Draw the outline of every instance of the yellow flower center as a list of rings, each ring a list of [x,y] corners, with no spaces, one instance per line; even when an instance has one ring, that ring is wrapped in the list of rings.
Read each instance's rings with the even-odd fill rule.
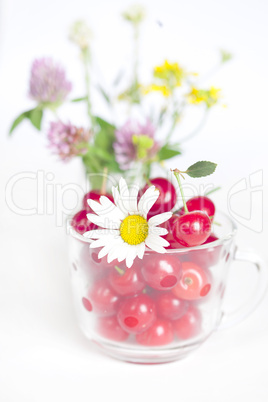
[[[139,215],[130,215],[123,220],[120,226],[120,233],[123,240],[127,243],[131,245],[137,245],[145,241],[145,240],[148,235],[149,228],[148,223],[146,219]]]

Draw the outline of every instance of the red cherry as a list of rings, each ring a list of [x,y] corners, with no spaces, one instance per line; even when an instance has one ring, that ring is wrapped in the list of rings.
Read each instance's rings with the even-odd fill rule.
[[[102,336],[111,340],[121,342],[119,341],[124,341],[130,336],[127,332],[123,330],[119,324],[116,316],[110,316],[108,317],[101,317],[98,319],[97,328],[98,333]]]
[[[179,339],[184,340],[186,340],[193,337],[198,335],[201,331],[201,326],[202,318],[201,314],[198,309],[194,306],[190,306],[185,315],[179,319],[175,321],[173,321],[173,326],[175,333]]]
[[[125,270],[119,268],[118,271],[116,268],[112,269],[112,270],[109,276],[109,280],[112,287],[117,293],[123,296],[127,296],[134,295],[140,293],[144,289],[146,285],[143,278],[139,268],[138,264],[134,262],[133,266],[129,269],[126,268]],[[119,274],[119,270],[121,271]]]
[[[77,213],[76,213],[72,219],[71,224],[74,229],[80,234],[83,234],[88,231],[91,230],[97,229],[98,227],[87,219],[87,215],[88,211],[86,210],[82,210]]]
[[[122,328],[126,331],[130,333],[138,333],[144,331],[150,327],[156,318],[156,311],[155,304],[149,296],[145,294],[140,294],[139,296],[133,297],[122,302],[118,311],[118,320]]]
[[[203,244],[207,240],[211,233],[211,222],[209,216],[205,212],[199,211],[194,211],[177,217],[173,227],[173,235],[176,241],[185,246],[191,247]]]
[[[144,332],[141,333],[136,335],[136,341],[140,344],[146,346],[163,346],[168,344],[172,342],[174,338],[173,328],[171,322],[166,320],[158,319],[152,324],[152,326]]]
[[[99,279],[101,280],[96,281],[92,289],[89,293],[89,299],[92,305],[92,310],[96,313],[102,316],[107,316],[112,315],[116,313],[119,300],[119,297],[111,287],[107,280]]]
[[[173,294],[177,297],[181,299],[190,300],[195,300],[205,296],[209,293],[211,286],[211,281],[209,277],[209,273],[203,269],[199,266],[192,262],[182,262],[182,270],[183,272],[182,277],[178,284],[172,289]]]
[[[188,307],[188,302],[179,299],[169,292],[170,293],[161,293],[157,295],[156,300],[156,306],[158,315],[163,318],[171,320],[175,320],[179,318],[184,315]]]
[[[215,214],[215,206],[213,202],[208,197],[204,196],[198,196],[190,199],[186,202],[187,207],[189,212],[198,211],[202,211],[207,213],[209,217],[213,219],[213,218]],[[183,214],[184,213],[185,213],[183,206],[181,210]]]
[[[107,193],[101,193],[101,190],[91,190],[90,192],[86,193],[84,197],[83,198],[83,207],[88,210],[87,211],[92,213],[93,212],[91,208],[89,206],[87,200],[90,199],[97,201],[99,201],[99,200],[101,196],[105,196],[111,200],[113,203],[114,201],[113,197],[111,194]]]
[[[205,242],[204,244],[206,244],[219,240],[219,238],[215,235],[212,233]]]
[[[200,250],[196,250],[191,252],[190,257],[191,261],[203,268],[208,268],[213,265],[218,264],[217,263],[219,259],[222,246],[220,245],[214,247],[212,243],[209,248],[208,248]],[[214,235],[213,234],[209,236],[209,237],[205,242],[204,244],[208,244],[211,243],[219,239]]]
[[[176,221],[179,216],[180,215],[173,214],[171,218],[160,225],[159,226],[168,230],[168,233],[162,237],[170,243],[171,244],[167,247],[165,248],[170,249],[184,248],[184,246],[177,242],[174,237],[173,234],[173,228]]]
[[[167,290],[173,288],[177,284],[181,277],[182,273],[180,260],[176,256],[162,255],[151,255],[142,261],[144,261],[141,271],[144,278],[147,284],[153,288],[159,290]]]
[[[153,216],[161,213],[168,212],[173,209],[175,205],[177,200],[177,196],[175,188],[171,182],[164,178],[158,177],[150,180],[151,185],[153,185],[158,189],[160,193],[158,198],[155,203],[151,208],[147,216],[148,219]],[[149,185],[146,185],[140,193],[140,197],[148,189]]]

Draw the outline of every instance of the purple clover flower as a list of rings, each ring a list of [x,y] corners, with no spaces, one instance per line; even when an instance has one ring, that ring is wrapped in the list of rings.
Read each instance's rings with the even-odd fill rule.
[[[90,138],[90,131],[83,128],[79,128],[71,124],[65,124],[60,121],[56,122],[51,122],[50,127],[48,133],[49,147],[52,151],[52,153],[57,154],[62,160],[67,161],[73,157],[79,154],[85,154],[87,151],[87,144]]]
[[[57,64],[50,58],[42,58],[34,60],[31,70],[30,85],[30,89],[29,93],[30,97],[37,101],[39,103],[48,105],[49,104],[59,105],[64,101],[71,90],[72,86],[71,82],[66,79],[66,75],[64,70],[61,66]]]
[[[154,139],[155,133],[155,127],[148,118],[145,124],[141,124],[137,122],[133,121],[128,121],[119,129],[115,131],[116,140],[113,145],[117,162],[122,170],[128,170],[133,162],[139,160],[137,153],[137,149],[133,142],[133,136],[145,135],[153,139],[154,141],[153,146],[148,150],[146,160],[152,159],[157,153],[159,149],[159,145]]]

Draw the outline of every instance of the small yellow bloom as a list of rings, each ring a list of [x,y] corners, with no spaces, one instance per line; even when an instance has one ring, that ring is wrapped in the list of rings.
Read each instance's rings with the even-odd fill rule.
[[[182,82],[182,81],[186,75],[185,71],[177,64],[179,63],[171,63],[167,60],[165,60],[163,64],[155,67],[154,70],[154,77],[156,78],[164,81],[168,87],[173,88],[179,86],[181,86]]]
[[[143,89],[144,94],[147,94],[152,92],[157,91],[161,92],[163,96],[168,97],[170,96],[171,92],[169,88],[167,86],[163,85],[151,84],[151,85]]]
[[[213,87],[207,90],[199,89],[192,87],[192,88],[191,92],[187,95],[188,101],[189,103],[196,104],[205,103],[208,108],[212,107],[213,106],[217,103],[220,98],[220,89]]]

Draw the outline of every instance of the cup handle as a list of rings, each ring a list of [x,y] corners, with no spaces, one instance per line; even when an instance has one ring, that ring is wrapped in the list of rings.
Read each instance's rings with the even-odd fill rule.
[[[258,275],[258,279],[256,287],[254,293],[250,297],[241,307],[234,311],[229,313],[223,312],[222,314],[221,321],[217,329],[221,330],[229,328],[239,323],[249,316],[256,308],[259,304],[263,298],[267,289],[268,283],[268,273],[267,266],[264,260],[252,251],[240,250],[236,249],[234,257],[234,261],[241,261],[248,262],[252,263],[256,267]]]

